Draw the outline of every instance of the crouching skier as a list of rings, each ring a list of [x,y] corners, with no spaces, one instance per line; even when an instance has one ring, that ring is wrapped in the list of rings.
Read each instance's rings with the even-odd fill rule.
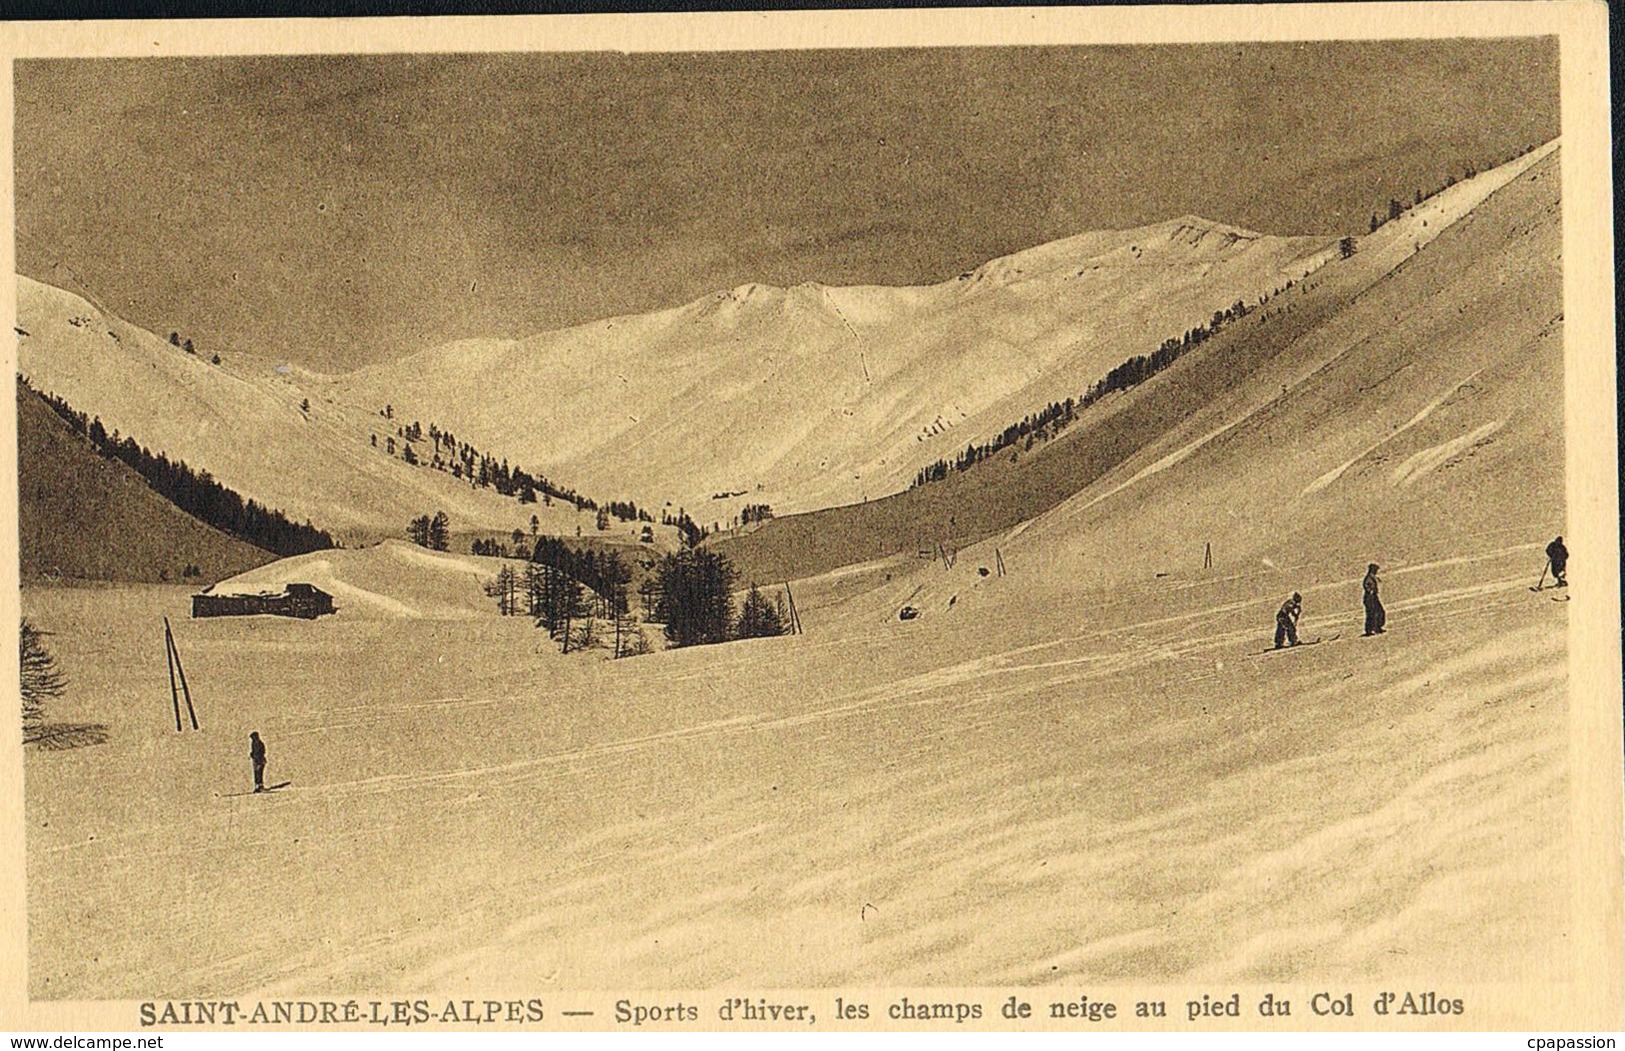
[[[1287,645],[1294,646],[1299,644],[1297,633],[1297,623],[1301,614],[1302,602],[1300,593],[1295,592],[1280,608],[1277,615],[1274,649],[1280,649]]]

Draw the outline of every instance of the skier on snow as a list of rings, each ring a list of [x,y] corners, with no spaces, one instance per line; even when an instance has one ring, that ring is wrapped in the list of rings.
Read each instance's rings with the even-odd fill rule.
[[[1365,613],[1365,624],[1364,635],[1368,637],[1385,631],[1386,612],[1379,598],[1378,564],[1373,563],[1368,565],[1368,570],[1363,582],[1363,598]]]
[[[1300,593],[1294,592],[1289,600],[1284,603],[1278,611],[1274,647],[1279,649],[1286,645],[1297,646],[1299,642],[1297,635],[1297,622],[1301,614],[1302,599]]]
[[[257,731],[250,733],[251,742],[250,753],[255,784],[254,793],[264,792],[264,773],[266,762],[266,748]]]
[[[1568,557],[1568,552],[1563,542],[1563,538],[1559,535],[1545,548],[1555,582],[1554,587],[1567,587],[1566,576],[1566,564]]]

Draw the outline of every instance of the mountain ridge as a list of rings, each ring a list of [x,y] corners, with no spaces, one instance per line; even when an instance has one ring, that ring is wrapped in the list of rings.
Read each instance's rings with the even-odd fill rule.
[[[1021,250],[930,285],[894,286],[747,283],[649,314],[621,316],[517,339],[466,339],[334,378],[335,389],[374,401],[390,393],[396,404],[596,489],[624,491],[634,487],[685,506],[706,526],[711,493],[744,491],[755,500],[790,510],[858,500],[907,487],[917,469],[963,443],[948,431],[989,427],[1019,406],[1062,400],[1144,345],[1146,331],[1175,335],[1238,301],[1252,302],[1312,272],[1336,255],[1335,237],[1273,238],[1194,215],[1146,226],[1086,233]],[[713,426],[696,419],[703,412],[718,416]],[[717,508],[725,522],[738,508]]]

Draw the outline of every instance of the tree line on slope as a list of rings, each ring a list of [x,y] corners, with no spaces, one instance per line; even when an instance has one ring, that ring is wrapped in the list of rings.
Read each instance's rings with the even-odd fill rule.
[[[1391,197],[1388,202],[1386,217],[1374,212],[1370,217],[1369,232],[1373,233],[1389,222],[1402,216],[1408,209],[1419,206],[1425,201],[1453,186],[1458,181],[1453,173],[1446,176],[1442,183],[1431,191],[1416,190],[1412,204],[1408,206],[1399,199]],[[1464,166],[1462,181],[1470,180],[1480,173],[1510,162],[1531,152],[1536,148],[1535,144],[1529,144],[1511,152],[1502,160],[1492,160],[1481,168],[1475,163],[1469,163]]]
[[[500,495],[515,498],[522,504],[542,502],[549,507],[554,499],[573,505],[579,511],[605,511],[623,521],[654,522],[654,517],[631,501],[613,500],[602,504],[569,488],[558,485],[539,473],[534,474],[501,458],[485,453],[470,443],[458,441],[455,435],[431,421],[426,430],[419,421],[396,426],[396,434],[385,438],[384,449],[388,455],[396,455],[398,438],[401,459],[408,464],[446,472],[476,488],[491,488]],[[416,451],[413,442],[432,445],[427,460]],[[378,415],[393,422],[393,405],[386,405]],[[375,432],[371,437],[372,447],[379,447],[378,437]]]
[[[151,488],[191,516],[232,536],[274,554],[285,557],[335,547],[332,536],[308,523],[294,523],[279,511],[244,497],[213,479],[209,472],[195,470],[179,459],[171,460],[163,453],[153,453],[128,436],[121,437],[116,429],[109,433],[99,419],[73,409],[65,400],[47,392],[40,396],[79,436],[87,440],[100,456],[121,461],[141,476]],[[19,384],[32,391],[27,381],[19,377]]]
[[[1247,316],[1274,296],[1293,287],[1295,282],[1289,281],[1282,288],[1260,299],[1256,306],[1250,308],[1240,299],[1224,310],[1217,310],[1209,320],[1186,331],[1182,337],[1169,337],[1150,355],[1135,355],[1116,366],[1079,396],[1054,403],[1037,413],[1029,415],[981,444],[972,443],[952,461],[940,459],[918,471],[911,489],[944,479],[950,471],[962,471],[1025,439],[1025,448],[1030,450],[1036,441],[1048,440],[1074,422],[1079,412],[1110,394],[1134,387],[1172,364],[1190,350],[1216,335],[1226,325]]]

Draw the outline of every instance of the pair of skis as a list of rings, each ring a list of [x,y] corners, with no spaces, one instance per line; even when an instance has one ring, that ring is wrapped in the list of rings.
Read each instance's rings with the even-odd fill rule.
[[[282,790],[291,786],[292,781],[284,781],[266,787],[260,790],[249,790],[215,794],[221,798],[234,798],[258,794],[265,794]]]
[[[1538,584],[1530,588],[1531,592],[1539,593],[1545,590],[1544,583],[1547,573],[1551,567],[1549,558],[1543,569],[1542,574]],[[1569,597],[1567,594],[1550,596],[1552,601],[1569,601]],[[1566,582],[1560,582],[1554,585],[1554,588],[1566,588]]]
[[[1278,647],[1272,647],[1260,652],[1256,655],[1265,655],[1278,652],[1282,652],[1320,644],[1320,643],[1334,641],[1340,638],[1340,633],[1335,633],[1329,636],[1317,636],[1313,639],[1301,640],[1295,644]]]

